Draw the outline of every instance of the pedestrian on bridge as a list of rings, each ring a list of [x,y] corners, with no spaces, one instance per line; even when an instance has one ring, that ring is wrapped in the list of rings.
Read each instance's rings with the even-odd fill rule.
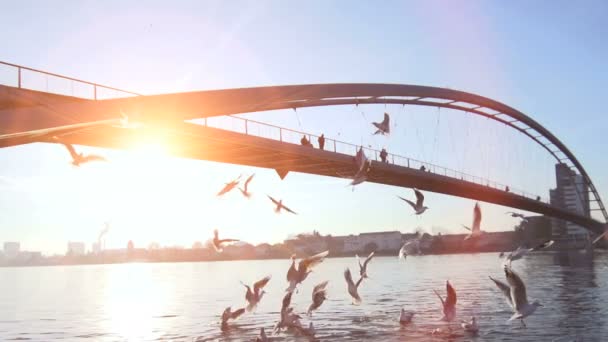
[[[382,162],[386,163],[387,162],[387,158],[388,154],[385,148],[383,148],[380,153],[380,157]]]
[[[325,141],[324,134],[321,134],[320,138],[319,136],[318,139],[319,149],[324,150]]]
[[[305,135],[304,134],[301,140],[301,145],[304,146],[312,147],[312,145]]]

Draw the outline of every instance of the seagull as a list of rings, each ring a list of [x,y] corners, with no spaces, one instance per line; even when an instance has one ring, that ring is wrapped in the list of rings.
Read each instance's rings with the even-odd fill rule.
[[[526,327],[524,319],[535,312],[537,308],[542,306],[539,301],[535,301],[531,304],[528,302],[525,285],[519,276],[507,265],[505,265],[504,270],[508,285],[491,277],[490,278],[498,287],[506,298],[509,305],[513,309],[515,313],[508,321],[519,319],[524,327]]]
[[[352,298],[352,304],[355,305],[359,305],[362,301],[358,293],[358,288],[361,283],[364,277],[360,277],[356,284],[353,281],[352,276],[350,271],[347,267],[344,272],[344,275],[347,285],[348,292]]]
[[[253,178],[255,174],[252,174],[252,175],[248,177],[244,184],[244,190],[243,188],[239,188],[239,189],[243,195],[247,198],[250,198],[252,193],[248,192],[248,185],[251,181]]]
[[[312,303],[309,307],[307,312],[308,316],[312,316],[312,311],[318,309],[322,304],[325,301],[327,293],[326,288],[328,281],[324,281],[313,288],[312,295]]]
[[[464,322],[464,320],[461,324],[461,328],[462,327],[464,331],[474,334],[475,334],[479,331],[479,327],[476,321],[476,317],[474,316],[472,316],[470,322]]]
[[[411,252],[410,251],[414,248],[415,248],[418,255],[422,254],[420,248],[420,240],[418,239],[412,239],[407,241],[406,241],[399,251],[398,257],[400,260],[406,258],[408,254],[415,254]]]
[[[325,251],[318,254],[300,260],[297,271],[295,265],[295,254],[291,256],[292,263],[287,273],[287,280],[289,283],[289,287],[285,290],[288,292],[292,292],[296,289],[297,285],[303,282],[314,267],[323,262],[324,258],[328,255],[329,251]]]
[[[293,214],[297,215],[298,214],[283,204],[281,199],[278,201],[269,195],[267,195],[270,200],[275,204],[276,204],[275,213],[280,213],[281,209],[285,210]]]
[[[466,240],[479,237],[484,232],[480,230],[480,225],[482,217],[481,211],[478,201],[475,205],[474,210],[474,215],[472,227],[468,227],[463,225],[463,227],[471,232],[470,234],[466,236],[464,240]]]
[[[302,328],[300,320],[302,317],[293,312],[293,308],[290,306],[291,302],[291,298],[293,293],[294,292],[290,291],[284,297],[282,301],[282,306],[280,314],[281,317],[280,320],[275,327],[275,331],[279,331],[283,328],[293,328],[298,330]]]
[[[253,286],[254,290],[252,292],[250,287],[242,282],[240,283],[246,287],[247,291],[245,297],[248,303],[249,303],[247,307],[247,311],[252,311],[257,305],[260,301],[263,296],[266,292],[263,289],[267,284],[271,278],[271,276],[267,276],[262,279],[256,282]]]
[[[97,155],[93,154],[85,155],[82,153],[77,153],[75,149],[72,145],[68,143],[60,142],[63,146],[64,145],[69,152],[71,156],[72,160],[71,164],[78,167],[82,164],[94,161],[107,161],[107,159],[102,156]],[[59,141],[58,137],[54,137],[55,140]]]
[[[370,167],[371,167],[371,163],[367,157],[366,156],[363,150],[363,149],[362,145],[357,152],[354,161],[355,159],[356,173],[358,174],[362,171],[369,171]]]
[[[242,176],[237,177],[237,178],[225,184],[224,188],[219,192],[218,192],[216,196],[221,196],[229,192],[239,185],[240,177]]]
[[[372,122],[372,126],[373,124],[377,129],[374,135],[380,134],[384,135],[388,135],[390,132],[390,121],[389,114],[385,112],[383,121],[379,123],[375,122]]]
[[[526,216],[520,213],[513,212],[509,211],[511,212],[506,212],[506,214],[507,214],[514,218],[520,218],[524,220],[527,220]]]
[[[525,248],[521,246],[507,255],[505,260],[504,263],[509,265],[510,266],[512,261],[518,260],[523,258],[526,255],[531,252],[547,248],[553,245],[555,241],[551,240],[549,240],[539,245],[532,248]]]
[[[397,197],[411,205],[414,210],[416,215],[420,215],[424,213],[429,208],[423,205],[424,199],[424,195],[418,190],[414,188],[415,195],[417,199],[415,203],[409,200],[402,197],[398,196]]]
[[[399,319],[399,322],[401,326],[407,325],[411,322],[414,315],[414,312],[410,311],[406,311],[402,307]]]
[[[256,339],[255,341],[258,342],[268,342],[269,340],[265,332],[264,327],[261,327],[260,330],[260,334]]]
[[[357,254],[356,256],[360,269],[360,276],[363,278],[368,278],[367,273],[367,266],[373,257],[375,253],[375,251],[372,251],[366,259],[362,265],[359,257]]]
[[[594,244],[601,240],[608,234],[608,229],[605,230],[605,231],[598,236],[593,240],[592,244]]]
[[[218,253],[223,251],[223,244],[227,243],[241,241],[237,239],[221,239],[221,241],[218,237],[218,231],[216,228],[214,231],[214,237],[212,241],[212,244],[216,252],[218,252]]]
[[[231,307],[227,307],[222,314],[221,319],[221,329],[225,331],[228,327],[227,323],[230,319],[234,320],[241,316],[245,311],[245,308],[242,308],[235,311],[231,311]]]
[[[455,307],[457,300],[456,291],[452,286],[449,281],[446,281],[446,289],[447,295],[445,301],[437,291],[433,290],[440,300],[442,304],[443,308],[443,312],[444,316],[440,319],[443,321],[450,322],[455,318],[456,312],[456,307]]]

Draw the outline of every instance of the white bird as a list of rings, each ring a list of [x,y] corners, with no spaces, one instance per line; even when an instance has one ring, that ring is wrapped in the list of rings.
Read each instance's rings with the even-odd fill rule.
[[[363,263],[364,264],[362,264],[358,255],[356,255],[356,258],[358,262],[360,269],[360,276],[363,278],[368,278],[367,273],[367,266],[373,257],[375,253],[375,251],[372,251]]]
[[[374,135],[378,134],[387,135],[390,133],[390,119],[389,114],[385,112],[383,121],[379,123],[377,122],[372,122],[372,126],[373,124],[377,129]]]
[[[225,183],[225,185],[220,192],[217,193],[217,196],[221,196],[229,192],[238,186],[240,179],[241,175],[240,174],[237,178],[227,183]]]
[[[222,330],[226,330],[228,328],[227,324],[230,319],[234,320],[241,316],[245,311],[245,308],[242,308],[235,311],[231,311],[231,307],[227,307],[222,314],[221,319],[221,328]]]
[[[512,261],[518,260],[523,258],[526,255],[531,252],[547,248],[553,245],[554,241],[553,240],[549,240],[537,246],[530,248],[525,248],[521,246],[520,246],[515,250],[511,252],[507,255],[505,259],[504,264],[508,264],[510,266]]]
[[[282,200],[278,200],[278,201],[272,197],[268,195],[267,195],[270,200],[276,205],[275,212],[276,213],[280,213],[280,212],[282,209],[290,213],[297,215],[298,214],[283,204]]]
[[[449,281],[446,281],[446,293],[447,293],[445,301],[437,291],[433,290],[440,300],[442,304],[443,317],[440,319],[443,321],[450,322],[455,319],[456,313],[456,308],[455,306],[457,302],[457,298],[455,289],[452,286]]]
[[[358,293],[358,288],[361,283],[364,277],[360,277],[356,284],[355,282],[354,284],[350,270],[347,267],[344,272],[344,276],[347,284],[347,288],[348,292],[352,298],[352,304],[354,305],[358,305],[360,304],[362,300],[359,294]]]
[[[407,311],[402,308],[401,311],[400,315],[399,320],[400,325],[408,325],[412,321],[414,314],[415,313],[411,311]]]
[[[528,221],[528,218],[524,215],[523,214],[510,211],[505,213],[507,214],[514,218],[520,218],[525,221]]]
[[[400,248],[398,256],[399,260],[404,259],[408,256],[406,255],[418,254],[418,255],[422,254],[420,248],[420,240],[416,238],[417,239],[412,239],[405,242],[403,246]]]
[[[325,251],[314,255],[300,260],[297,270],[295,264],[295,254],[291,256],[292,263],[287,273],[287,280],[289,283],[289,287],[285,290],[291,292],[295,290],[298,284],[302,283],[312,271],[312,269],[322,262],[323,262],[329,251]]]
[[[482,220],[482,215],[480,207],[478,201],[475,205],[474,209],[473,222],[472,227],[468,227],[464,225],[463,226],[463,227],[468,230],[472,232],[466,236],[464,240],[468,240],[468,239],[480,237],[483,232],[480,228],[481,218]]]
[[[265,332],[264,327],[261,327],[260,330],[260,334],[257,338],[256,336],[256,342],[268,342],[269,340]]]
[[[312,303],[309,307],[307,312],[308,316],[311,316],[313,311],[319,308],[325,300],[327,295],[326,287],[328,283],[328,281],[324,281],[313,288],[312,295]]]
[[[478,333],[479,329],[479,327],[477,323],[476,318],[477,317],[473,316],[471,317],[471,321],[467,322],[463,321],[460,326],[464,329],[463,330],[469,333],[475,334]]]
[[[283,328],[287,328],[298,329],[296,330],[302,329],[301,322],[300,323],[301,316],[297,315],[293,310],[291,306],[291,300],[293,291],[289,291],[284,297],[282,302],[282,306],[280,314],[280,320],[275,327],[275,331],[279,331]]]
[[[243,195],[247,198],[250,198],[252,193],[248,192],[248,185],[251,181],[255,175],[256,174],[251,174],[247,179],[244,184],[244,188],[239,188],[239,189]]]
[[[397,197],[406,202],[414,209],[416,215],[420,215],[430,208],[424,206],[424,195],[418,190],[414,188],[415,195],[417,200],[416,199],[416,203],[402,197],[398,196]]]
[[[254,290],[252,291],[250,287],[242,282],[240,283],[246,287],[247,291],[245,296],[247,303],[248,301],[247,311],[252,311],[258,304],[261,300],[263,296],[266,292],[263,289],[267,284],[271,278],[271,276],[267,276],[262,279],[256,282],[253,286]]]
[[[539,301],[535,301],[531,304],[528,302],[525,285],[519,276],[507,265],[505,265],[504,270],[508,285],[491,277],[490,278],[502,292],[508,303],[515,312],[513,316],[508,321],[519,319],[524,327],[526,326],[524,320],[527,317],[535,312],[537,308],[542,306]]]
[[[72,144],[62,142],[55,136],[53,139],[60,142],[63,146],[64,145],[69,152],[71,156],[72,160],[71,164],[78,167],[82,164],[94,161],[108,161],[105,157],[93,154],[85,155],[82,153],[77,153],[75,149]]]
[[[217,229],[215,229],[214,232],[214,237],[212,241],[212,244],[215,250],[215,251],[219,253],[223,251],[223,245],[232,242],[236,242],[240,241],[237,239],[219,239],[219,234]]]

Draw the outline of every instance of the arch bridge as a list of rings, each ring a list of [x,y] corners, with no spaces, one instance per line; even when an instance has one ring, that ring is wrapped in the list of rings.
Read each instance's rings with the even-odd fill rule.
[[[35,142],[52,142],[52,136],[61,136],[62,140],[76,144],[112,148],[129,148],[131,142],[142,135],[151,134],[171,137],[171,152],[178,156],[276,169],[282,177],[291,171],[339,177],[352,172],[352,158],[357,146],[328,138],[324,151],[297,145],[298,137],[305,133],[231,116],[237,114],[274,110],[323,106],[375,104],[395,104],[429,106],[462,111],[494,120],[518,131],[543,148],[560,163],[581,175],[583,184],[577,184],[574,176],[571,183],[582,186],[588,193],[578,193],[579,198],[588,198],[596,206],[590,210],[601,213],[603,222],[584,214],[572,212],[546,203],[522,191],[504,191],[504,186],[481,178],[396,155],[389,155],[389,163],[372,162],[372,170],[368,181],[406,187],[417,187],[421,189],[489,202],[544,214],[577,223],[598,234],[605,230],[608,214],[599,194],[589,175],[575,155],[553,134],[526,114],[497,101],[471,93],[437,87],[391,84],[322,84],[277,86],[201,91],[146,96],[114,88],[0,61],[0,65],[15,70],[16,85],[0,86],[0,148]],[[29,73],[44,77],[61,79],[71,84],[72,94],[64,95],[25,88],[23,76]],[[216,128],[209,124],[213,118],[224,116],[240,122],[239,132]],[[135,129],[127,129],[115,126],[121,113],[127,113],[145,126]],[[264,137],[254,133],[256,126],[269,128],[275,132]],[[204,119],[204,125],[188,122],[196,119]],[[377,158],[378,151],[366,149],[368,153]],[[75,83],[80,91],[79,96],[73,95]],[[111,98],[100,96],[104,91],[112,93]],[[425,172],[418,169],[421,165],[432,172]]]

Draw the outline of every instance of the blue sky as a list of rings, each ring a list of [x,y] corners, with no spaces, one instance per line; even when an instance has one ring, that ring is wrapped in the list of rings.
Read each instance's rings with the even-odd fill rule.
[[[532,116],[559,137],[582,161],[602,194],[608,194],[608,180],[602,140],[608,123],[602,103],[608,77],[608,50],[606,46],[608,5],[603,1],[503,2],[469,1],[381,2],[313,1],[302,3],[276,1],[150,1],[66,1],[44,2],[24,1],[6,4],[0,14],[0,60],[37,68],[147,94],[223,88],[306,83],[369,82],[429,85],[468,91],[502,101]],[[420,218],[413,217],[394,195],[413,196],[409,190],[365,183],[352,192],[345,180],[294,174],[280,181],[273,171],[121,151],[102,151],[112,162],[72,169],[62,148],[37,144],[0,150],[0,241],[20,240],[24,249],[64,253],[67,240],[93,242],[104,221],[113,222],[107,245],[122,248],[130,238],[141,247],[153,241],[190,246],[194,241],[207,239],[213,227],[255,243],[280,241],[290,234],[315,229],[335,235],[393,229],[408,231],[419,225],[429,230],[459,232],[459,223],[469,223],[473,205],[472,201],[428,193],[430,211]],[[323,108],[257,113],[249,117],[350,142],[367,145],[490,178],[545,196],[554,184],[551,158],[519,135],[486,120],[443,109],[391,106],[342,107]],[[218,201],[214,196],[222,183],[241,173],[256,172],[253,199],[248,202],[234,193]],[[485,230],[509,230],[516,222],[504,216],[505,208],[483,204]],[[371,137],[369,121],[378,120],[384,110],[390,112],[397,126],[391,137]],[[281,197],[302,215],[274,215],[264,196],[265,192]],[[0,82],[12,82],[10,72],[0,67]]]

